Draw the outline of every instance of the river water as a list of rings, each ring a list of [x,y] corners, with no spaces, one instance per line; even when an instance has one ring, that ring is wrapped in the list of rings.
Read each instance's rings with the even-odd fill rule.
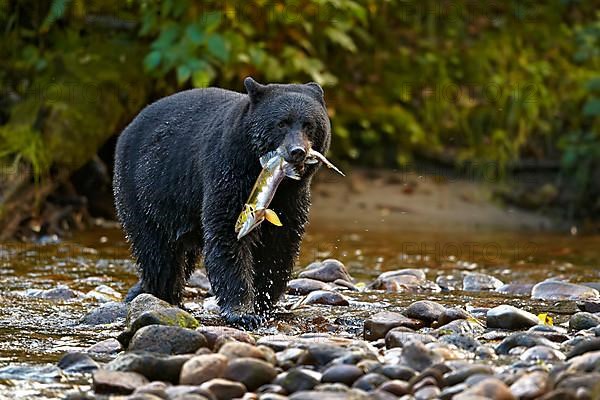
[[[109,326],[93,328],[79,325],[79,321],[87,312],[101,303],[88,295],[65,301],[35,298],[35,290],[56,288],[60,284],[84,294],[103,284],[122,294],[136,281],[133,263],[121,232],[115,228],[96,228],[62,241],[50,239],[42,243],[7,243],[0,245],[0,279],[2,291],[0,298],[0,398],[57,398],[67,389],[88,387],[88,378],[61,375],[52,367],[64,352],[84,349],[90,345],[117,334],[117,328]],[[551,277],[561,278],[574,282],[600,282],[600,237],[543,233],[463,232],[458,233],[414,232],[373,232],[361,230],[335,229],[312,226],[304,240],[298,268],[318,259],[337,258],[343,262],[357,281],[368,283],[383,271],[409,267],[425,268],[430,281],[439,276],[454,277],[465,271],[483,272],[495,276],[504,282],[535,283]],[[448,305],[487,307],[502,303],[517,305],[533,312],[551,312],[558,323],[565,320],[563,313],[572,313],[574,305],[533,301],[529,297],[513,296],[490,292],[478,293],[457,291],[427,295],[396,295],[376,292],[349,294],[351,298],[362,304],[375,304],[377,309],[403,307],[416,299],[430,298]],[[318,312],[341,317],[354,313],[346,307],[321,307]],[[369,307],[358,308],[362,314],[371,312]]]

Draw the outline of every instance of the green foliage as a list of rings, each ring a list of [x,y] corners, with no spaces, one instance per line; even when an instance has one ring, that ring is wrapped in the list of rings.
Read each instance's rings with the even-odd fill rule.
[[[33,130],[30,125],[21,124],[14,126],[0,126],[0,160],[8,158],[13,158],[16,164],[22,160],[31,165],[34,175],[39,178],[50,166],[51,158],[39,132]]]
[[[80,82],[98,81],[111,89],[123,77],[121,67],[135,65],[138,75],[152,79],[155,98],[188,87],[220,86],[240,90],[243,77],[250,75],[262,81],[300,82],[315,81],[325,86],[335,137],[332,150],[338,160],[369,165],[390,167],[409,163],[416,154],[453,161],[458,167],[462,162],[493,161],[501,166],[523,159],[562,159],[563,175],[576,177],[578,199],[589,198],[600,132],[600,14],[592,2],[570,1],[543,3],[524,1],[491,2],[422,0],[394,1],[366,0],[257,0],[252,2],[207,0],[100,0],[92,3],[79,0],[54,0],[47,2],[15,0],[0,3],[0,25],[5,27],[0,45],[0,82],[7,93],[15,93],[26,103],[32,80],[47,81],[61,71],[73,71]],[[64,125],[54,124],[52,129],[67,130],[72,119],[94,133],[100,131],[85,119],[91,107],[82,107],[71,113],[71,106],[60,99],[52,107],[67,119]],[[136,23],[132,29],[108,28],[90,24],[88,16]],[[39,106],[27,123],[4,129],[4,136],[33,126]],[[129,47],[142,50],[142,56],[135,59],[126,51],[118,57],[110,54]],[[131,119],[137,110],[105,100]],[[22,159],[36,158],[25,145]],[[94,71],[85,69],[85,60],[92,60]],[[151,100],[143,96],[131,104],[138,104]],[[45,147],[52,143],[42,136]]]

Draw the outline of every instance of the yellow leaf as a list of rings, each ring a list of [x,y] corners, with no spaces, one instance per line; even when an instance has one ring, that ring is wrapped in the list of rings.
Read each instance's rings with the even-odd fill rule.
[[[542,313],[538,314],[538,319],[541,325],[553,326],[553,318],[551,317],[546,313]]]
[[[265,210],[265,219],[274,225],[278,226],[282,226],[282,224],[279,218],[275,212],[272,210],[269,209]]]

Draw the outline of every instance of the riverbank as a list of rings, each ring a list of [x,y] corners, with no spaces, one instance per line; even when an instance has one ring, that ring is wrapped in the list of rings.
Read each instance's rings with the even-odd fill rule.
[[[502,184],[494,180],[487,181],[455,177],[447,170],[442,170],[437,175],[417,173],[413,171],[377,170],[361,169],[355,168],[344,178],[326,170],[320,171],[313,186],[313,204],[311,210],[311,224],[319,228],[329,225],[334,225],[341,229],[365,229],[377,231],[428,231],[435,232],[478,231],[558,231],[567,232],[569,228],[565,221],[555,220],[539,212],[529,211],[505,204],[493,193]]]

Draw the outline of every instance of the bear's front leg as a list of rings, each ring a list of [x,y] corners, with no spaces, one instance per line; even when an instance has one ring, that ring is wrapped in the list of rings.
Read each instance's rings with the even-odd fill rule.
[[[221,314],[226,320],[228,324],[253,329],[264,323],[266,319],[255,312],[254,305],[255,291],[253,285],[253,278],[254,274],[252,253],[248,241],[238,241],[234,231],[234,222],[224,223],[230,219],[225,215],[218,216],[214,214],[209,214],[213,218],[204,218],[204,262],[211,285],[221,309]]]

